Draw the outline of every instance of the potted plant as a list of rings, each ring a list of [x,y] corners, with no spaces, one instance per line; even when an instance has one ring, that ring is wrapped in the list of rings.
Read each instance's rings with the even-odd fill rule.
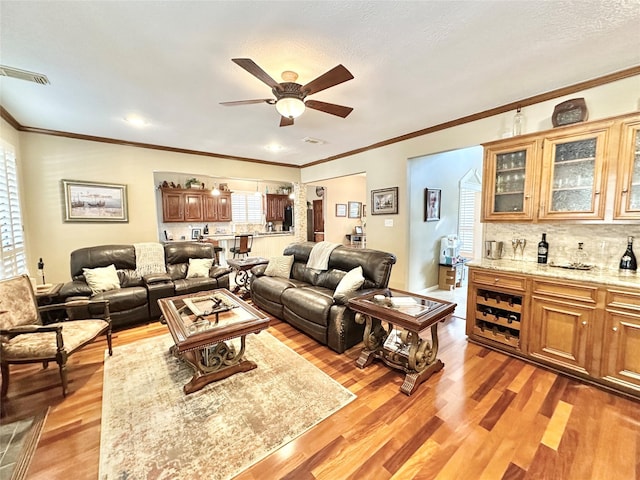
[[[200,181],[195,178],[191,178],[187,180],[185,184],[186,188],[202,189],[202,185]]]

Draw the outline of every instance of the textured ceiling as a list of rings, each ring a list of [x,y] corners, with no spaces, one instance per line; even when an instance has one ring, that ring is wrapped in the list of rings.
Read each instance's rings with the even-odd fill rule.
[[[640,1],[392,1],[289,2],[251,1],[169,2],[68,1],[24,2],[0,1],[0,64],[46,74],[52,85],[45,86],[0,76],[0,104],[23,126],[298,165],[302,165],[585,80],[640,65]],[[292,126],[280,128],[276,108],[266,104],[225,107],[218,102],[272,97],[269,87],[233,63],[230,58],[249,57],[279,82],[283,70],[295,70],[302,85],[341,63],[349,69],[356,79],[312,95],[308,98],[354,107],[353,113],[345,119],[308,109]],[[144,128],[132,128],[122,118],[135,112],[150,122]],[[327,142],[313,145],[302,141],[307,136]],[[284,148],[275,154],[264,146],[274,143]]]

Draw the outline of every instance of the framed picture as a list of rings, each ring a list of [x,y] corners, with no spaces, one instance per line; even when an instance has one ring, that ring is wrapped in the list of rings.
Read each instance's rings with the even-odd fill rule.
[[[62,180],[65,209],[64,222],[128,222],[127,197],[127,185],[67,180]]]
[[[371,215],[398,214],[398,187],[393,187],[389,188],[381,189],[371,191]]]
[[[363,227],[361,226],[356,225],[355,227],[354,225],[354,231],[356,235],[362,235],[363,233]]]
[[[335,209],[335,216],[338,217],[346,217],[347,215],[347,205],[345,204],[336,204]]]
[[[191,231],[191,239],[194,240],[198,240],[201,235],[201,229],[199,228],[193,228]]]
[[[362,214],[362,203],[360,202],[353,202],[349,201],[348,204],[348,217],[351,218],[361,218]]]
[[[441,189],[433,189],[425,188],[425,221],[439,221],[441,213]]]

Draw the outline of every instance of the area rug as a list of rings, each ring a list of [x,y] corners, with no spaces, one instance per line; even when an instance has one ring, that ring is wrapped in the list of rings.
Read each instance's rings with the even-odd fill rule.
[[[168,352],[173,341],[169,334],[114,348],[112,357],[105,356],[99,479],[227,479],[233,477],[303,433],[355,399],[355,395],[268,333],[248,335],[245,358],[257,362],[258,368],[231,376],[190,395],[185,395],[181,387],[191,379],[192,370]]]
[[[9,423],[0,425],[0,478],[6,480],[20,480],[25,478],[30,464],[36,449],[48,412],[48,408],[35,416]]]

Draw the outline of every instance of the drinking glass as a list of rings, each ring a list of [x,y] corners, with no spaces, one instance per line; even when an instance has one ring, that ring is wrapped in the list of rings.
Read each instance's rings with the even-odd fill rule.
[[[523,260],[524,256],[524,251],[526,244],[527,243],[525,238],[521,238],[520,240],[519,238],[519,244],[521,252],[521,257]]]
[[[511,243],[512,243],[513,253],[513,260],[515,260],[516,256],[516,252],[520,244],[521,240],[516,238],[512,238]]]

